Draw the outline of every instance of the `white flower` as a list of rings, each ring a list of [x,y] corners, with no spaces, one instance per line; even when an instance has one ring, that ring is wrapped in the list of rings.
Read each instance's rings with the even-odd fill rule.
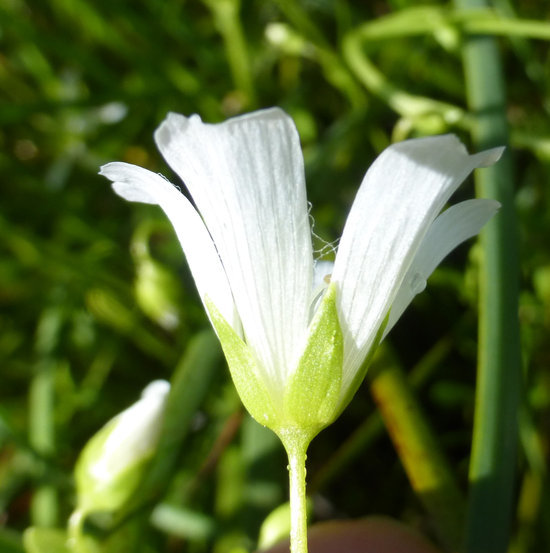
[[[291,119],[281,109],[273,108],[238,117],[216,125],[204,124],[199,117],[169,114],[154,135],[163,157],[183,181],[195,205],[163,177],[127,163],[109,163],[100,172],[112,181],[115,192],[128,200],[160,205],[172,222],[202,298],[222,342],[242,399],[256,418],[272,427],[290,423],[284,415],[289,386],[305,356],[313,368],[315,355],[324,356],[332,372],[327,386],[337,386],[328,418],[332,420],[346,403],[362,377],[365,357],[394,324],[438,264],[458,244],[477,233],[499,208],[497,201],[481,199],[465,201],[440,213],[453,192],[475,168],[492,164],[502,155],[500,148],[470,156],[456,137],[449,135],[409,140],[388,147],[365,174],[345,226],[332,269],[314,261],[299,135]],[[329,324],[313,344],[312,316],[322,310],[316,283],[331,280],[327,302],[334,302],[337,321]],[[255,386],[263,389],[257,402],[249,400]],[[324,366],[322,362],[310,371],[314,382]],[[242,363],[249,365],[246,376],[234,376]],[[234,337],[223,330],[220,321],[226,322]],[[298,402],[308,404],[308,397],[301,395]],[[317,426],[321,427],[331,421],[323,419]],[[330,319],[330,306],[323,317]],[[232,355],[231,348],[241,351]]]

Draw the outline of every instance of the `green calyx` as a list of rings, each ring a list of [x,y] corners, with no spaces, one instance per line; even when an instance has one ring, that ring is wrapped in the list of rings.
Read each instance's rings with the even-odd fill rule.
[[[214,326],[222,345],[234,383],[243,403],[252,416],[259,422],[275,431],[281,438],[285,435],[298,433],[311,439],[323,428],[334,421],[340,410],[343,355],[343,337],[337,314],[336,301],[336,284],[330,284],[309,328],[309,334],[302,354],[295,369],[285,385],[282,396],[268,387],[255,356],[249,347],[236,333],[223,317],[212,302],[206,297],[206,303]]]
[[[268,390],[260,374],[257,361],[253,352],[225,319],[211,300],[206,296],[205,301],[211,320],[220,341],[234,383],[241,400],[248,411],[259,423],[273,429],[279,417],[273,403],[272,393]]]
[[[343,359],[343,338],[336,307],[336,286],[333,282],[328,288],[310,326],[307,342],[297,367],[290,377],[284,392],[284,413],[288,426],[307,429],[315,435],[323,428],[335,420],[340,402]]]
[[[335,415],[335,419],[339,416],[352,399],[363,381],[381,342],[389,319],[389,310],[380,327],[368,352],[366,357],[358,370],[355,374],[350,384],[346,388],[345,392],[342,397],[337,413]]]

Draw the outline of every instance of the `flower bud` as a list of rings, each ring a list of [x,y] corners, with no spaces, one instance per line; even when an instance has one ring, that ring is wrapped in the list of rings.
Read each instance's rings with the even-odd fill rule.
[[[122,508],[138,487],[158,443],[163,420],[166,401],[170,387],[169,382],[158,380],[148,385],[143,392],[141,399],[112,419],[90,439],[84,448],[76,464],[75,475],[77,494],[77,509],[82,512],[107,511],[112,512]]]

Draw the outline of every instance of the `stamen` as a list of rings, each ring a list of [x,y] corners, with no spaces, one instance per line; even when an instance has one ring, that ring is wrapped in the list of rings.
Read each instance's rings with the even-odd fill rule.
[[[331,281],[332,274],[333,262],[330,261],[317,259],[314,263],[314,269],[312,287],[313,291],[311,296],[309,318],[312,319],[325,292]]]

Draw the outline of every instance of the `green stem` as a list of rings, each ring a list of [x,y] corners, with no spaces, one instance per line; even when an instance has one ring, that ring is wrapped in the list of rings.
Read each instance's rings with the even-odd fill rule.
[[[403,371],[397,365],[389,363],[383,366],[371,367],[371,393],[378,406],[386,427],[410,481],[412,487],[432,519],[436,531],[442,543],[451,551],[457,551],[462,541],[462,532],[465,508],[464,499],[448,463]]]
[[[425,118],[430,115],[438,117],[447,124],[454,124],[462,126],[467,126],[468,121],[462,109],[456,106],[427,97],[411,94],[394,85],[370,60],[364,50],[364,43],[367,39],[364,35],[364,27],[360,27],[345,35],[342,45],[342,51],[344,59],[357,78],[365,87],[370,92],[376,95],[386,102],[391,108],[402,116],[413,120]]]
[[[34,450],[48,458],[55,452],[54,422],[54,384],[55,362],[50,359],[46,359],[38,364],[35,375],[31,383],[29,394],[29,441]],[[31,506],[31,518],[33,526],[54,527],[57,521],[57,493],[55,487],[48,483],[38,485],[33,495]]]
[[[289,21],[297,31],[301,35],[315,47],[316,58],[326,79],[333,87],[341,92],[343,96],[347,98],[351,106],[357,109],[363,109],[366,105],[367,99],[362,89],[343,62],[339,53],[338,54],[315,25],[300,3],[292,0],[276,0],[276,3]]]
[[[290,549],[291,553],[307,553],[308,549],[307,542],[307,511],[306,488],[306,452],[311,440],[311,436],[299,430],[292,429],[292,430],[278,433],[287,453],[289,463],[288,467],[289,473],[290,503],[291,520],[290,543]]]
[[[246,42],[241,24],[239,15],[240,7],[240,0],[203,0],[211,11],[216,25],[224,41],[227,58],[235,85],[245,96],[245,103],[247,107],[254,107],[257,103],[256,94],[254,86],[250,61]]]
[[[75,510],[68,519],[67,530],[68,537],[67,546],[72,553],[86,553],[82,546],[83,526],[85,517],[85,513],[80,510]]]
[[[470,18],[464,22],[464,31],[468,33],[479,33],[512,37],[514,36],[545,40],[550,40],[550,27],[546,21],[525,20],[491,17],[489,18]]]
[[[96,540],[89,534],[84,531],[84,526],[88,513],[80,509],[76,509],[69,517],[67,525],[67,536],[68,538],[66,544],[67,550],[73,553],[99,553],[100,551],[104,551]],[[105,551],[109,548],[107,547]]]
[[[482,258],[480,270],[479,331],[479,355],[473,440],[469,474],[470,489],[466,533],[466,552],[471,553],[501,553],[507,550],[513,505],[517,442],[517,424],[521,358],[519,338],[518,303],[519,275],[516,215],[514,209],[513,170],[508,152],[497,164],[475,174],[479,195],[496,199],[502,203],[501,211],[487,226],[481,236]],[[484,36],[470,36],[464,44],[463,57],[469,107],[475,114],[472,136],[476,150],[507,144],[508,138],[504,77],[497,45],[494,39]],[[455,0],[456,7],[463,9],[487,7],[489,3],[483,0]]]

